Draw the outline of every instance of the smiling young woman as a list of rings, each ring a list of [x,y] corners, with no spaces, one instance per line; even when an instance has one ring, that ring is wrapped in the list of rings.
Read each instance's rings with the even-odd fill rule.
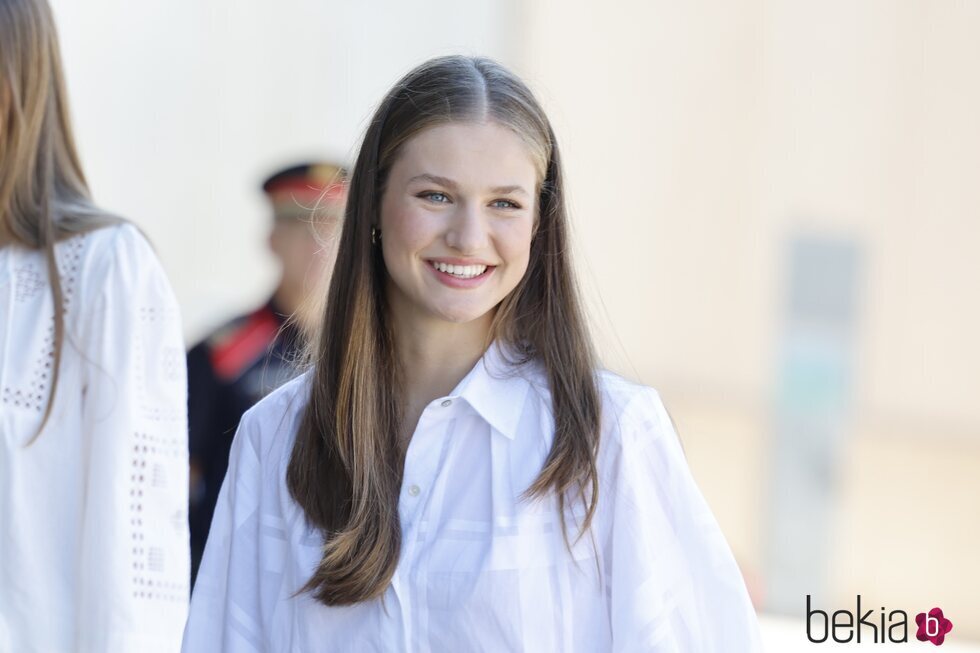
[[[183,651],[345,650],[356,651],[606,651],[611,650],[758,651],[758,626],[743,580],[722,533],[691,476],[674,428],[656,390],[628,381],[598,366],[573,279],[560,157],[551,125],[526,85],[504,67],[486,58],[449,56],[422,63],[393,87],[374,114],[354,165],[339,253],[309,371],[250,409],[239,426],[192,602]]]

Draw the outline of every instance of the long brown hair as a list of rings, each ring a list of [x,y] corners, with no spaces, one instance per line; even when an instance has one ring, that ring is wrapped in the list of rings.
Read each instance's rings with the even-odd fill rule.
[[[31,442],[35,439],[49,419],[57,386],[64,336],[63,294],[54,248],[55,243],[74,234],[87,232],[121,220],[98,209],[92,202],[73,139],[56,30],[51,9],[45,0],[0,0],[0,171],[0,246],[14,242],[30,248],[44,251],[54,306],[54,356],[50,395],[40,427]]]
[[[387,175],[404,143],[426,128],[455,121],[494,121],[514,131],[527,145],[539,168],[537,213],[527,272],[514,290],[497,307],[486,344],[498,337],[522,357],[515,365],[537,358],[547,373],[555,419],[554,443],[539,476],[523,494],[521,500],[556,493],[563,516],[569,490],[577,490],[587,509],[578,537],[589,528],[598,498],[596,457],[599,435],[600,405],[595,358],[568,256],[568,229],[559,152],[549,120],[525,83],[497,62],[481,57],[447,56],[427,61],[404,76],[382,100],[367,129],[351,176],[346,215],[319,335],[312,344],[313,371],[309,398],[293,448],[286,476],[290,493],[325,539],[324,553],[317,570],[302,589],[326,605],[348,605],[383,595],[397,565],[401,541],[398,501],[405,455],[399,442],[401,384],[384,293],[386,271],[379,249],[371,244],[371,226],[378,218]],[[568,547],[567,526],[562,518],[563,536]]]

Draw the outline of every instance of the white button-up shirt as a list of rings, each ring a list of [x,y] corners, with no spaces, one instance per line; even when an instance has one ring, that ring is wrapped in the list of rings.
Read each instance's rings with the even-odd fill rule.
[[[551,404],[543,367],[533,362],[507,378],[500,344],[496,341],[450,394],[426,405],[407,450],[399,508],[403,537],[397,570],[382,599],[330,608],[297,591],[311,577],[321,557],[322,536],[310,527],[285,486],[285,473],[308,390],[309,374],[303,375],[271,394],[245,414],[236,435],[192,601],[183,647],[185,653],[267,651],[437,652],[500,651],[558,652],[647,651],[736,653],[761,650],[757,620],[736,562],[689,469],[675,431],[657,392],[604,370],[600,374],[603,410],[599,456],[600,496],[592,530],[566,551],[555,498],[520,504],[516,498],[538,476],[554,438]],[[567,508],[570,539],[574,539],[584,509],[580,502]]]
[[[54,308],[44,252],[15,245],[0,247],[0,652],[39,653],[169,652],[178,649],[189,602],[188,470],[185,363],[180,314],[174,293],[151,246],[133,225],[122,224],[67,238],[55,247],[63,295],[65,334],[57,390],[51,398]],[[53,402],[47,426],[31,446],[24,446],[36,432],[49,402]]]

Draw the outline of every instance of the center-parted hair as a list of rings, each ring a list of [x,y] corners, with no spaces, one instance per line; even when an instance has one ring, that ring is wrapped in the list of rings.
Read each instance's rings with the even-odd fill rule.
[[[311,343],[311,389],[288,465],[287,486],[311,524],[322,532],[325,542],[321,562],[303,589],[325,605],[347,605],[382,596],[395,572],[402,542],[398,503],[406,451],[398,440],[403,378],[393,344],[391,319],[384,294],[386,272],[380,249],[371,245],[371,227],[379,225],[381,200],[388,174],[406,141],[427,128],[454,122],[494,122],[513,131],[525,142],[538,170],[537,204],[528,267],[519,284],[497,307],[485,347],[498,337],[522,358],[515,365],[535,359],[544,367],[550,387],[555,427],[553,444],[539,477],[520,495],[522,500],[556,494],[562,516],[569,500],[581,499],[587,508],[578,537],[589,529],[599,497],[596,461],[600,428],[600,407],[596,359],[569,260],[568,225],[559,152],[549,121],[526,84],[496,61],[481,57],[449,56],[429,60],[408,73],[386,95],[368,125],[351,177],[343,227],[320,330]],[[563,535],[568,546],[567,526],[562,518]]]

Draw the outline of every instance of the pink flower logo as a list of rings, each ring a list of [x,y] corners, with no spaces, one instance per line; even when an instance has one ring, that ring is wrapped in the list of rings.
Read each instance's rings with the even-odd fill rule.
[[[935,607],[927,613],[919,613],[915,618],[918,628],[916,634],[916,638],[920,641],[929,641],[938,646],[944,642],[945,635],[952,630],[953,625],[951,621],[943,616],[942,608]]]

